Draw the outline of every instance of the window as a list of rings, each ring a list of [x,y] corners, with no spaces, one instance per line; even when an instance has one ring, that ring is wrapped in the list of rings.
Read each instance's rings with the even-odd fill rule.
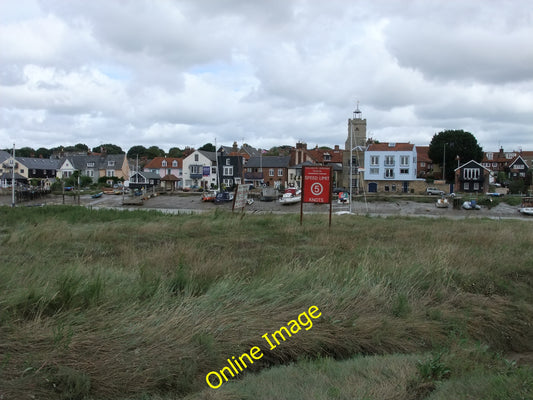
[[[197,154],[195,154],[194,159],[196,162],[199,161],[199,155]]]
[[[324,153],[324,161],[330,161],[331,159],[331,155],[328,153]]]
[[[486,153],[486,158],[489,160],[493,160],[493,154],[491,151],[490,153]]]
[[[226,176],[233,176],[233,166],[224,166],[223,169],[223,175]]]
[[[373,165],[379,165],[379,156],[371,156],[371,160],[370,164]]]
[[[167,175],[170,175],[171,173],[171,169],[167,169]]]
[[[390,190],[388,185],[385,185],[384,187],[384,191],[387,192],[391,191]]]
[[[167,162],[168,161],[164,160],[162,162],[162,167],[166,167],[167,166]]]
[[[190,173],[193,174],[200,174],[201,172],[201,167],[203,166],[197,165],[191,165],[190,168]]]
[[[391,190],[392,192],[396,192],[396,185],[394,184],[392,185],[391,186]]]
[[[473,185],[473,190],[477,190],[475,191],[479,190],[479,183],[477,182],[476,181]]]
[[[480,171],[479,168],[464,168],[464,170],[463,175],[464,179],[468,179],[470,180],[475,179],[479,179],[479,175]]]
[[[400,165],[403,166],[408,166],[409,164],[409,156],[400,156]]]
[[[111,167],[115,166],[115,161],[110,160],[109,162],[108,160],[108,166]]]
[[[95,163],[93,162],[88,162],[87,165],[88,168],[91,168],[95,166]]]
[[[519,175],[521,177],[525,177],[525,172],[520,172]]]
[[[517,164],[513,167],[516,169],[520,170],[524,169],[524,165],[522,164]]]
[[[228,157],[226,160],[226,164],[227,166],[231,165],[231,161]]]
[[[223,179],[223,182],[225,186],[232,186],[233,184],[233,179]]]
[[[175,160],[173,160],[172,165],[172,167],[176,168],[177,166],[178,168],[178,162]]]
[[[385,156],[385,165],[387,166],[391,166],[395,165],[395,157],[393,156]]]
[[[252,168],[248,167],[247,170],[248,173],[251,173],[252,172]]]
[[[269,170],[269,176],[273,177],[274,175],[274,169],[272,168],[270,169]]]
[[[24,174],[24,169],[20,169],[20,174]]]
[[[112,170],[107,170],[106,172],[106,176],[109,177],[113,177],[115,176],[114,173],[116,171]]]
[[[280,168],[278,170],[278,177],[282,177],[283,175],[283,170],[284,169]]]
[[[497,163],[492,163],[492,167],[496,168],[498,165]]]
[[[377,175],[379,174],[379,168],[370,168],[369,170],[370,174]]]
[[[425,162],[421,162],[420,165],[421,167],[425,167],[426,165],[426,163]]]
[[[89,177],[93,177],[94,175],[94,170],[86,170],[86,175]]]
[[[213,174],[217,174],[217,168],[216,167],[212,167],[211,169],[211,173]]]
[[[235,178],[235,184],[241,184],[241,178]]]
[[[386,168],[385,171],[385,178],[389,179],[394,178],[394,169],[390,168]]]
[[[36,169],[33,169],[32,171],[32,175],[33,173],[35,176],[36,172]],[[522,165],[522,167],[523,167],[523,166]]]
[[[469,184],[470,183],[466,182],[464,184],[464,190],[469,190]]]
[[[409,174],[409,168],[400,168],[400,174]]]

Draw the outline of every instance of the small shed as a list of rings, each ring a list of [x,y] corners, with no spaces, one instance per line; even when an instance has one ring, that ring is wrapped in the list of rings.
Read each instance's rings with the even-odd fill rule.
[[[168,174],[161,178],[161,180],[162,184],[165,190],[167,190],[174,191],[176,188],[177,190],[178,182],[181,180],[173,174]]]

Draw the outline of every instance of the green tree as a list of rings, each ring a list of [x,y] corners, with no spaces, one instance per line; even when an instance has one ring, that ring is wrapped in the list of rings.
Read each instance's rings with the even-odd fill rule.
[[[122,154],[125,152],[119,146],[112,144],[102,144],[92,149],[93,152],[97,153],[101,152],[102,148],[107,154]]]
[[[472,133],[461,130],[446,130],[434,135],[430,143],[428,155],[433,162],[442,165],[445,160],[445,179],[448,181],[453,180],[454,174],[454,170],[457,166],[457,156],[463,164],[471,160],[481,162],[483,158],[483,152],[476,139]]]
[[[173,147],[169,149],[168,155],[169,157],[176,158],[180,158],[184,157],[184,151],[177,147]]]
[[[147,149],[147,156],[148,158],[163,157],[165,156],[165,154],[164,150],[163,150],[157,146],[152,146]]]
[[[199,150],[207,151],[211,152],[215,152],[216,150],[215,146],[211,143],[207,143],[198,149]]]
[[[15,156],[18,157],[34,157],[35,155],[35,151],[33,148],[29,147],[24,147],[15,151]]]
[[[35,157],[47,159],[52,155],[52,151],[43,147],[39,148],[35,151]]]
[[[146,157],[148,152],[147,148],[141,145],[135,145],[130,148],[127,153],[127,157],[130,158],[134,159],[138,156],[139,158]]]

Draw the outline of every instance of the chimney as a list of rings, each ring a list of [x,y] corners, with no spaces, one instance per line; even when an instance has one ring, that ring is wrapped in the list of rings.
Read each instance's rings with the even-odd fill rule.
[[[335,145],[334,148],[335,151],[339,151],[340,150],[339,145]]]

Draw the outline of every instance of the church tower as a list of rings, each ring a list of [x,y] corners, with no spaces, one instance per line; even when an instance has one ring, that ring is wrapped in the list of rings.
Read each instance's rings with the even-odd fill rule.
[[[366,119],[362,119],[362,113],[359,109],[359,102],[357,102],[357,107],[353,114],[353,118],[348,120],[348,133],[347,138],[345,144],[345,150],[350,151],[350,149],[359,146],[365,146],[367,138],[366,137]]]

